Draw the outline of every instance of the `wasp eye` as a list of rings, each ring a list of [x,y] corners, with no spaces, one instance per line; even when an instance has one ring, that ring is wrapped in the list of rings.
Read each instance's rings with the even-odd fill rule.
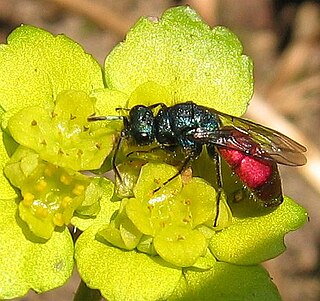
[[[136,143],[140,145],[144,145],[152,143],[155,137],[154,132],[154,119],[153,112],[148,107],[142,106],[136,106],[131,110],[130,115],[128,129],[128,135],[132,137]]]

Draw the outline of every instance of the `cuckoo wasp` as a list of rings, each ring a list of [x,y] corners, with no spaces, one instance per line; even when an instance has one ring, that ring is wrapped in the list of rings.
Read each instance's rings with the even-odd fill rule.
[[[226,162],[254,196],[256,200],[260,202],[266,207],[272,207],[280,205],[283,200],[281,181],[277,164],[282,164],[290,166],[300,166],[306,164],[306,158],[304,154],[306,148],[283,134],[274,130],[248,120],[233,116],[190,102],[185,102],[170,106],[160,103],[149,106],[137,105],[131,108],[127,116],[117,117],[123,119],[123,129],[113,157],[113,167],[117,176],[121,177],[116,165],[116,155],[123,139],[131,139],[136,145],[149,145],[155,141],[161,148],[171,150],[177,148],[181,148],[185,158],[179,169],[178,175],[200,155],[205,145],[209,155],[216,164],[217,182],[220,192],[223,187],[221,171],[221,157]],[[115,116],[107,116],[103,117],[91,116],[87,120],[115,120]],[[219,208],[219,198],[218,196],[217,213]],[[164,185],[174,178],[172,176]],[[156,107],[160,108],[155,113]]]

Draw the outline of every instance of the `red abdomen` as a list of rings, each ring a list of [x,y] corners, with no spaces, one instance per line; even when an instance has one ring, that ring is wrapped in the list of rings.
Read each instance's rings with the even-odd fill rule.
[[[267,160],[260,160],[250,156],[244,154],[238,151],[224,148],[219,149],[220,153],[225,160],[244,183],[247,187],[253,189],[258,187],[262,185],[267,182],[270,178],[273,171],[272,167],[272,163]]]
[[[262,202],[266,207],[277,206],[283,201],[280,176],[276,162],[271,158],[266,155],[264,159],[261,155],[258,157],[254,155],[263,153],[262,152],[259,145],[250,140],[250,150],[246,153],[226,147],[218,147],[219,152],[224,159],[248,189],[253,193],[257,200]],[[241,144],[243,136],[239,135],[236,140]],[[245,137],[246,141],[246,145],[248,145],[248,137]]]

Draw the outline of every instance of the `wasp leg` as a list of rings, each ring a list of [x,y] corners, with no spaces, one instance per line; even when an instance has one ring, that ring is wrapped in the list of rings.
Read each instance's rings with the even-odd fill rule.
[[[157,103],[150,105],[148,108],[152,110],[153,109],[154,109],[159,106],[163,109],[168,107],[167,106],[167,105],[163,103]]]
[[[119,171],[116,165],[116,157],[120,148],[122,141],[125,137],[125,132],[123,131],[116,145],[114,155],[112,159],[112,167],[115,173],[116,178],[117,176],[122,182],[122,179]],[[89,122],[102,120],[106,120],[110,121],[115,120],[123,120],[124,124],[128,123],[127,118],[123,116],[89,116],[87,119]]]
[[[148,150],[138,150],[129,152],[126,156],[128,158],[134,154],[136,154],[139,158],[139,154],[144,154],[151,153],[157,150],[162,149],[160,146],[155,146]]]
[[[131,110],[128,108],[124,108],[119,107],[115,108],[116,113],[117,112],[122,111],[128,112]]]
[[[159,106],[163,109],[168,107],[167,106],[167,105],[163,103],[157,103],[153,104],[147,107],[152,110],[153,109]],[[132,109],[128,108],[124,108],[119,107],[115,108],[116,112],[123,111],[128,112]]]
[[[220,215],[220,209],[221,195],[223,187],[221,164],[221,158],[219,154],[219,153],[216,152],[214,148],[213,148],[209,150],[209,155],[211,156],[215,163],[216,167],[216,183],[218,188],[217,193],[216,211],[216,215],[214,221],[214,227],[217,227],[218,223],[219,213]]]
[[[122,182],[122,178],[120,172],[117,167],[116,164],[117,155],[119,151],[121,144],[124,138],[122,135],[119,139],[117,144],[115,148],[114,155],[112,159],[112,167],[115,174],[115,177],[119,179],[120,181],[121,182]]]
[[[163,187],[169,183],[171,181],[181,174],[186,168],[189,165],[190,161],[193,157],[194,156],[187,156],[185,160],[182,165],[179,169],[177,173],[173,176],[171,177],[160,186],[153,191],[154,193],[158,191]]]

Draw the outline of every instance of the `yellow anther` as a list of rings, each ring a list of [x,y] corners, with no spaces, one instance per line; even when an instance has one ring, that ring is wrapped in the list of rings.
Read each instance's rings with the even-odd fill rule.
[[[31,207],[31,206],[33,203],[35,197],[32,193],[28,192],[26,192],[23,196],[23,201],[22,199],[23,204],[27,207]]]
[[[191,217],[189,216],[185,217],[182,219],[182,221],[183,223],[188,224],[191,222]]]
[[[166,223],[165,221],[161,221],[159,224],[159,225],[161,228],[165,228],[167,224]]]
[[[81,157],[83,155],[83,151],[80,149],[78,149],[77,154],[78,157]]]
[[[39,206],[39,207],[36,208],[35,213],[36,217],[42,218],[46,218],[48,216],[48,212],[49,213],[47,208]]]
[[[73,199],[69,196],[65,196],[62,200],[61,202],[61,206],[64,208],[67,208],[71,204]]]
[[[61,183],[65,184],[66,185],[70,185],[72,181],[72,177],[69,175],[65,173],[61,175],[60,178]]]
[[[40,192],[41,192],[47,187],[48,183],[43,179],[39,180],[37,184],[35,186],[36,190]]]
[[[54,176],[52,175],[56,172],[57,168],[55,165],[51,164],[50,164],[48,165],[47,165],[44,171],[44,174],[49,177]]]
[[[53,217],[53,220],[52,220],[55,225],[59,226],[63,226],[64,224],[64,219],[62,213],[55,213]]]
[[[80,195],[84,192],[85,188],[85,186],[80,184],[77,184],[72,191],[72,193],[76,195]]]
[[[184,202],[185,205],[190,206],[192,202],[191,199],[185,199]]]

